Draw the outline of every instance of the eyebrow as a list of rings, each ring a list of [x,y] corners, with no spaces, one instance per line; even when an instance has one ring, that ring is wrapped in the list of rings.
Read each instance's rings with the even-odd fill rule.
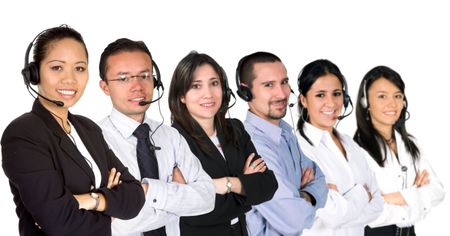
[[[130,75],[131,73],[127,71],[126,72],[122,71],[118,71],[120,72],[116,73],[116,75]],[[147,73],[150,73],[150,70],[148,69],[146,69],[141,71],[137,74]]]
[[[66,62],[67,61],[59,60],[52,60],[48,62],[47,63],[47,64],[55,62],[57,62],[65,64]],[[74,63],[76,64],[80,64],[80,63],[88,65],[86,64],[89,64],[85,61],[78,61]]]

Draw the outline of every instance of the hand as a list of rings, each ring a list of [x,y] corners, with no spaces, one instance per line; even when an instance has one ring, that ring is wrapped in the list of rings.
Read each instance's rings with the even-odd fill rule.
[[[79,205],[79,209],[92,210],[95,208],[96,204],[96,200],[91,197],[90,193],[87,193],[83,194],[73,195],[74,197],[77,201]],[[96,210],[100,212],[105,210],[106,204],[106,200],[103,194],[99,192],[97,192],[97,193],[99,197],[99,205]]]
[[[414,183],[417,187],[421,187],[430,183],[429,174],[427,170],[424,170],[417,175],[416,174],[415,183]]]
[[[149,184],[147,183],[141,183],[141,185],[143,189],[145,196],[147,193],[149,188]]]
[[[172,181],[175,182],[179,183],[180,184],[186,184],[186,182],[182,173],[181,172],[181,171],[176,165],[173,169]]]
[[[261,158],[259,158],[255,159],[252,163],[252,161],[255,156],[255,154],[253,153],[249,155],[247,159],[244,167],[243,174],[248,175],[246,174],[251,174],[259,172],[264,172],[267,168],[263,159]]]
[[[116,171],[116,168],[112,168],[110,172],[109,173],[108,181],[107,186],[108,189],[111,189],[116,186],[120,184],[121,184],[122,181],[120,179],[121,173]]]
[[[382,194],[385,202],[390,204],[397,205],[407,205],[406,201],[405,200],[401,194],[400,192],[392,192],[394,193]]]
[[[302,170],[301,186],[301,190],[302,189],[309,183],[314,180],[315,176],[314,170],[309,166],[304,170]]]
[[[368,194],[369,202],[372,200],[372,195],[367,185],[365,183],[364,186],[363,186],[367,193]]]
[[[337,186],[336,185],[331,183],[327,183],[327,186],[328,188],[337,192],[339,192]]]

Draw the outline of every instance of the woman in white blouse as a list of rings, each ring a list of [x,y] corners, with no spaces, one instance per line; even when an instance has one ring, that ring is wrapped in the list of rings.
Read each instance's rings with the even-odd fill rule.
[[[310,63],[303,68],[298,78],[300,118],[297,125],[297,133],[301,147],[305,154],[319,165],[325,175],[329,190],[327,202],[324,208],[318,210],[314,223],[311,229],[304,231],[302,235],[363,235],[365,225],[378,217],[382,210],[383,202],[373,173],[368,166],[365,156],[367,153],[362,149],[347,135],[338,132],[335,128],[336,122],[349,115],[347,108],[351,103],[350,97],[348,96],[346,82],[344,77],[337,66],[328,60],[319,59]]]
[[[409,117],[407,110],[408,105],[405,93],[405,85],[398,73],[385,66],[378,66],[369,71],[362,80],[359,88],[358,97],[359,102],[356,107],[357,130],[353,139],[370,154],[369,165],[375,173],[385,202],[383,213],[365,229],[365,235],[415,235],[414,224],[425,217],[427,213],[444,199],[445,193],[442,185],[434,173],[431,167],[421,154],[417,145],[412,136],[406,132],[405,122]]]

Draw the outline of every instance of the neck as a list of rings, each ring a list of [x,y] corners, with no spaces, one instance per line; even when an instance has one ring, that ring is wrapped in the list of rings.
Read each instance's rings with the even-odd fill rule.
[[[210,119],[208,120],[197,120],[197,121],[202,128],[209,137],[213,135],[215,131],[214,123],[214,119]]]
[[[378,131],[386,141],[388,141],[392,139],[393,131],[392,126],[386,126],[384,127],[376,128]]]

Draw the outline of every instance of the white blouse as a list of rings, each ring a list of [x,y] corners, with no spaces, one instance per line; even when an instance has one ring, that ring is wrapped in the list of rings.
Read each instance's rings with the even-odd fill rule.
[[[338,136],[346,152],[347,160],[332,139],[331,135],[326,131],[317,128],[305,122],[304,129],[306,135],[314,145],[309,144],[297,130],[297,136],[301,147],[304,152],[309,158],[317,163],[325,175],[327,183],[333,184],[337,186],[338,192],[330,189],[325,207],[318,210],[312,229],[304,230],[302,235],[334,235],[359,236],[364,235],[364,227],[370,222],[377,218],[381,214],[383,206],[383,200],[378,187],[374,173],[370,169],[366,160],[367,153],[356,143],[349,136],[339,133]],[[372,195],[372,200],[370,201],[364,185],[368,187]]]
[[[404,227],[411,226],[425,217],[431,209],[444,200],[445,192],[442,184],[439,180],[428,162],[421,153],[420,160],[414,163],[410,154],[406,151],[404,143],[399,133],[395,131],[395,135],[399,161],[387,146],[387,155],[384,167],[380,167],[369,155],[368,160],[370,168],[374,171],[382,193],[400,192],[408,205],[405,206],[393,205],[385,203],[383,212],[377,219],[369,224],[372,227],[377,227],[395,224],[400,227]],[[430,184],[420,187],[415,186],[414,182],[417,174],[415,173],[426,169],[429,173]]]

